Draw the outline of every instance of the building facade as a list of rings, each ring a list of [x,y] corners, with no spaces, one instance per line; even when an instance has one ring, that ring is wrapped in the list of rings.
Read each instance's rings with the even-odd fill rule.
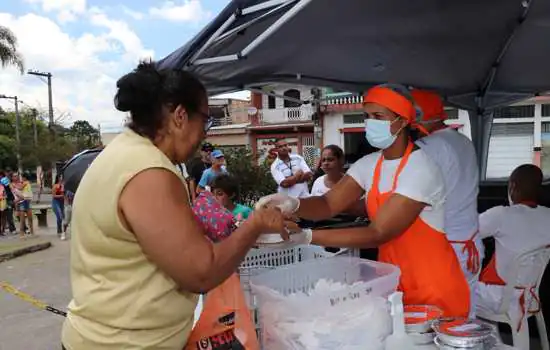
[[[510,106],[496,109],[494,113],[494,120],[491,134],[486,179],[503,179],[508,177],[513,169],[519,165],[527,163],[532,163],[540,166],[546,176],[550,175],[550,97],[540,97]],[[344,148],[347,162],[353,162],[359,157],[373,150],[365,140],[364,127],[364,121],[362,109],[362,98],[360,94],[341,93],[327,94],[327,112],[324,116],[323,145],[336,144]],[[448,123],[459,127],[460,132],[471,138],[471,133],[469,115],[467,111],[449,108],[447,112],[449,116]]]
[[[316,166],[316,153],[313,136],[313,118],[314,110],[310,103],[302,104],[296,101],[311,101],[311,87],[280,84],[273,84],[263,88],[263,93],[253,91],[251,101],[256,113],[251,116],[251,125],[248,127],[251,147],[259,162],[264,162],[269,156],[273,157],[274,144],[276,139],[285,138],[293,152],[302,155],[311,168]]]

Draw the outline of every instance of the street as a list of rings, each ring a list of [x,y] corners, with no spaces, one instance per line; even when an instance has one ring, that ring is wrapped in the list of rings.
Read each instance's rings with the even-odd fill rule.
[[[52,237],[52,247],[46,250],[23,256],[0,264],[0,279],[9,283],[18,289],[44,302],[62,310],[66,310],[71,294],[69,280],[69,253],[70,241],[61,241],[56,238],[55,230],[51,227],[54,223],[53,218],[49,218],[50,229],[38,232],[43,236]],[[0,350],[54,350],[61,349],[60,340],[61,326],[64,318],[49,312],[37,309],[32,305],[0,290]]]

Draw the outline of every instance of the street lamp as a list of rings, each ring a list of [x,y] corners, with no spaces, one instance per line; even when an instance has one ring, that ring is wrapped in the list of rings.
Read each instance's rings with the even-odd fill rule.
[[[16,123],[15,122],[16,130],[16,154],[18,170],[19,175],[23,174],[22,173],[22,163],[20,151],[21,150],[20,131],[20,117],[18,104],[21,102],[18,98],[17,96],[9,96],[1,94],[0,95],[0,99],[8,99],[13,100],[15,105]]]

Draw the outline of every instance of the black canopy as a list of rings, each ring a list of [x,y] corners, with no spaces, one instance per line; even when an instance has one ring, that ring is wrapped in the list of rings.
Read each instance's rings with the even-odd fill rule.
[[[449,103],[472,112],[472,131],[482,166],[485,165],[492,117],[490,111],[494,107],[550,91],[550,6],[549,0],[383,0],[234,0],[208,25],[188,43],[159,62],[159,66],[189,70],[197,74],[212,93],[228,92],[251,88],[266,83],[280,82],[333,87],[358,93],[375,84],[386,82],[395,82],[439,91]]]

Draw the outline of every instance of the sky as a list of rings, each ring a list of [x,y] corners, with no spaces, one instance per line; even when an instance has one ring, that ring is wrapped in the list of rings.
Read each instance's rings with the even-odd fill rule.
[[[55,115],[67,126],[77,120],[86,120],[95,126],[100,125],[102,130],[119,129],[123,124],[124,114],[115,110],[113,103],[117,79],[134,68],[140,60],[146,58],[161,59],[187,42],[228,4],[229,0],[82,0],[0,0],[0,24],[12,30],[18,38],[18,48],[25,60],[25,68],[52,73],[53,101]],[[0,69],[0,95],[18,96],[27,105],[47,113],[48,103],[47,85],[36,76],[22,75],[14,68]],[[13,111],[13,102],[0,99],[0,107]],[[248,93],[235,93],[233,97],[247,98]]]

